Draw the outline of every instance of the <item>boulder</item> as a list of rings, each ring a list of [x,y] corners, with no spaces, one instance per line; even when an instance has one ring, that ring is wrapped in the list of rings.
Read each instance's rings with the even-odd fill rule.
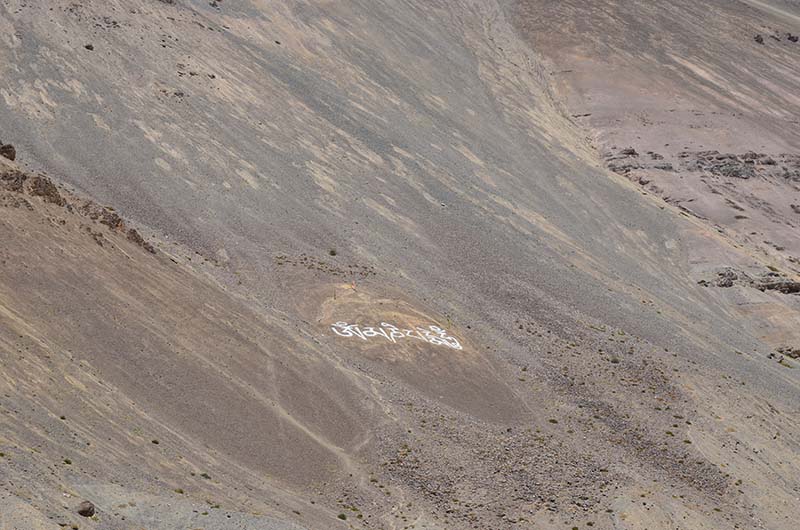
[[[89,501],[83,501],[78,505],[77,510],[78,514],[84,517],[92,517],[95,513],[95,506]]]
[[[10,144],[4,144],[0,146],[0,155],[12,161],[14,161],[16,157],[16,151],[14,146]]]

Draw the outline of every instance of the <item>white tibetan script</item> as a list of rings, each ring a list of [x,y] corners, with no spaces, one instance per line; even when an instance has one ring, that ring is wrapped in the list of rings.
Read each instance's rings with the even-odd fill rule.
[[[422,327],[415,327],[411,329],[401,329],[391,324],[382,322],[379,327],[362,327],[356,324],[349,324],[345,322],[337,322],[331,326],[332,331],[338,335],[344,337],[357,338],[366,341],[376,337],[381,337],[396,344],[398,340],[413,339],[421,340],[437,346],[443,346],[462,351],[462,346],[456,338],[448,335],[444,329],[431,325],[426,329]]]

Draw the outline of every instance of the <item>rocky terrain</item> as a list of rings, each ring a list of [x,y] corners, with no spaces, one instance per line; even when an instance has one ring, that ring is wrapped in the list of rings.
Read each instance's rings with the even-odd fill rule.
[[[790,0],[688,2],[496,0],[307,2],[303,1],[113,0],[0,1],[0,529],[298,529],[302,528],[789,529],[800,514],[800,353],[800,126],[798,114],[800,7]]]

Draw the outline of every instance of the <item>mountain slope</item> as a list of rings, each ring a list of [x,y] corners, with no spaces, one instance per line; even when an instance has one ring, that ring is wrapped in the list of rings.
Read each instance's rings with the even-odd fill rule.
[[[49,521],[90,527],[319,528],[527,528],[642,528],[784,527],[796,514],[798,363],[772,356],[777,345],[797,347],[798,297],[738,283],[728,290],[698,285],[721,264],[764,269],[777,261],[611,170],[576,117],[569,91],[551,75],[565,60],[536,38],[581,19],[579,3],[456,2],[119,2],[0,2],[0,138],[14,143],[24,171],[3,162],[1,309],[4,503]],[[73,512],[80,497],[96,502],[96,519],[82,519]],[[364,335],[364,328],[391,326],[403,335]],[[647,19],[645,4],[631,1],[634,20]],[[670,10],[691,14],[687,3],[671,2]],[[154,254],[126,230],[133,225]]]

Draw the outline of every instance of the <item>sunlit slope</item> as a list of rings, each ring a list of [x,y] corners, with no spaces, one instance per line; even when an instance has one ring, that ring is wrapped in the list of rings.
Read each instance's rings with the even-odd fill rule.
[[[610,304],[604,282],[638,283],[687,311],[695,302],[677,294],[668,280],[682,280],[681,234],[673,219],[630,188],[611,182],[584,162],[588,150],[552,99],[535,56],[517,39],[500,7],[482,3],[448,6],[368,3],[363,5],[241,4],[212,8],[203,2],[149,3],[133,9],[113,2],[102,5],[6,8],[5,23],[21,29],[7,32],[4,123],[17,132],[22,161],[50,170],[154,230],[190,245],[207,259],[227,265],[271,303],[284,304],[325,278],[293,275],[274,258],[312,252],[322,259],[335,249],[338,263],[377,270],[369,280],[377,286],[394,286],[420,300],[428,297],[452,313],[458,306],[499,310],[530,311],[530,301],[547,296],[565,300],[567,306],[614,312],[620,318],[639,313],[638,305]]]
[[[446,528],[580,527],[591,522],[597,528],[708,528],[758,525],[779,529],[798,509],[793,507],[798,399],[795,361],[770,359],[771,343],[723,294],[700,286],[692,273],[699,244],[725,256],[742,252],[724,236],[603,168],[600,158],[570,115],[535,47],[515,32],[506,3],[476,2],[162,2],[153,0],[132,6],[126,1],[0,5],[0,127],[23,163],[116,208],[157,250],[153,256],[115,230],[32,196],[26,206],[0,209],[7,259],[0,289],[4,338],[5,410],[27,415],[10,424],[2,443],[14,476],[4,491],[46,515],[76,516],[58,502],[64,490],[98,502],[100,528],[149,524],[143,504],[174,507],[160,524],[227,528],[221,510],[256,529],[292,520],[309,527]]]

